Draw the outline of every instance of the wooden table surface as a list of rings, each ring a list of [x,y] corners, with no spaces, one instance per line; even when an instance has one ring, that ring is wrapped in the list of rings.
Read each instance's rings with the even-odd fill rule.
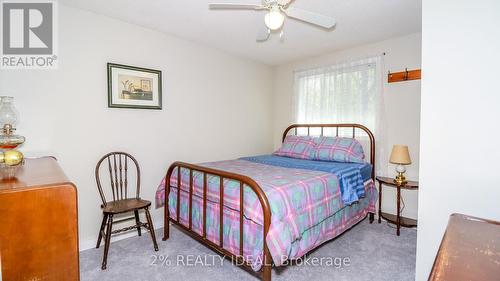
[[[385,177],[379,176],[376,177],[377,181],[381,182],[384,184],[389,185],[387,186],[397,187],[398,185],[398,184],[394,182],[394,178]],[[416,181],[407,181],[407,183],[403,185],[400,185],[399,187],[403,189],[418,189],[418,182]]]
[[[31,188],[42,187],[49,184],[59,183],[60,184],[68,182],[68,179],[58,164],[54,157],[41,157],[43,158],[29,159],[25,159],[25,164],[18,169],[15,175],[15,178],[9,179],[0,179],[0,192],[4,192],[16,190],[20,190],[24,188]]]
[[[434,264],[429,280],[436,281],[467,281],[471,280],[492,281],[496,281],[500,280],[500,222],[482,219],[459,214],[452,214],[450,218],[448,225],[436,258]]]

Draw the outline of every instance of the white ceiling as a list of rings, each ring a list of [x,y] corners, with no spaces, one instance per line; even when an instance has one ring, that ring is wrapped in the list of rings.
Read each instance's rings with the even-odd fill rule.
[[[62,4],[94,12],[170,34],[207,46],[213,47],[233,54],[245,57],[271,65],[278,65],[307,57],[319,55],[324,53],[421,31],[421,0],[294,0],[293,6],[335,17],[337,21],[336,29],[329,31],[291,19],[286,19],[284,27],[285,41],[281,43],[277,33],[266,43],[257,43],[255,39],[258,30],[263,25],[264,11],[242,10],[208,10],[208,2],[259,3],[259,0],[104,0],[59,0]]]

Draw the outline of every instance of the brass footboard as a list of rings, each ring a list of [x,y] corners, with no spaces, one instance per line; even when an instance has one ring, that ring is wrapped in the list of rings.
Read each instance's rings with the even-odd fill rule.
[[[259,185],[252,179],[246,176],[196,165],[180,162],[175,162],[168,169],[165,182],[164,233],[163,241],[169,239],[169,221],[178,226],[186,232],[192,237],[225,257],[230,258],[239,264],[249,268],[252,266],[249,262],[244,260],[243,247],[244,235],[243,230],[244,220],[244,186],[250,187],[256,195],[262,208],[263,216],[263,264],[261,272],[263,281],[271,281],[272,259],[265,239],[269,230],[271,219],[271,214],[269,202],[265,194]],[[235,255],[223,247],[223,230],[224,220],[223,215],[224,205],[224,179],[228,179],[236,181],[240,183],[240,199],[239,221],[240,219],[239,255]],[[207,239],[206,228],[207,196],[207,175],[219,177],[220,179],[219,208],[220,212],[219,235],[219,244],[215,243]],[[193,172],[203,173],[203,231],[201,236],[192,229],[193,178]],[[187,227],[180,222],[180,204],[181,182],[181,169],[189,170],[189,219]],[[176,218],[170,218],[168,201],[170,190],[170,180],[175,168],[177,168],[177,187],[178,189],[176,201]]]

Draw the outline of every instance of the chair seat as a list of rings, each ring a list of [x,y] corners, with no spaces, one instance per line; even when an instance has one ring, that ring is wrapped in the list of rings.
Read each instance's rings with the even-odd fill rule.
[[[117,214],[131,211],[135,210],[142,209],[151,205],[150,201],[139,199],[134,199],[127,199],[114,201],[110,202],[107,202],[106,206],[103,207],[103,212],[106,213],[113,214]]]

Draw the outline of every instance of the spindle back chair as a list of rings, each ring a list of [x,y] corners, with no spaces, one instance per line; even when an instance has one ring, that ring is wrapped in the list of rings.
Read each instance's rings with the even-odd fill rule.
[[[106,195],[101,182],[100,174],[101,164],[103,164],[107,167],[109,175],[112,197],[113,201],[129,199],[129,183],[128,179],[132,172],[135,172],[136,182],[136,189],[135,198],[138,199],[140,194],[140,169],[137,160],[129,154],[124,152],[111,152],[102,157],[97,164],[96,171],[96,178],[97,184],[103,205],[107,205]],[[129,171],[130,167],[133,171]]]
[[[154,228],[150,214],[149,209],[151,202],[140,198],[140,169],[137,160],[129,154],[124,152],[112,152],[103,156],[98,162],[95,169],[95,174],[97,185],[102,202],[103,217],[98,237],[96,248],[99,248],[103,237],[105,238],[105,246],[102,267],[103,271],[107,266],[107,259],[111,235],[135,229],[141,237],[141,226],[150,231],[154,246],[155,251],[158,251]],[[103,189],[103,182],[101,179],[101,164],[108,170],[106,174],[109,174],[111,191],[112,197],[112,201],[107,201],[106,194]],[[115,230],[112,230],[113,223],[119,223],[135,219],[135,224],[131,226]],[[136,181],[135,194],[129,187],[129,177],[135,172]],[[121,219],[117,221],[113,221],[114,215],[128,213],[133,212],[134,216]],[[139,215],[139,210],[144,210],[146,217],[147,223],[141,222]],[[135,197],[129,197],[130,192]]]

